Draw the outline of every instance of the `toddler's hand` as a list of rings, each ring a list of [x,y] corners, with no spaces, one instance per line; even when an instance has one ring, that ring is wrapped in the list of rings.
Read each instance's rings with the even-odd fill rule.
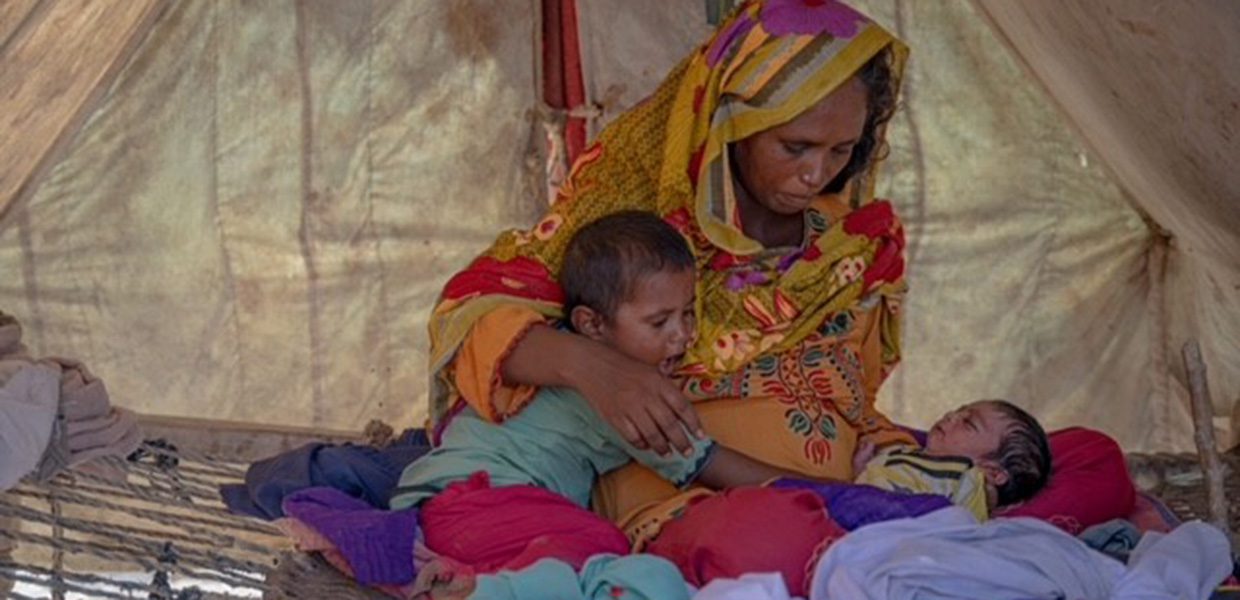
[[[867,464],[876,455],[876,446],[871,440],[862,440],[856,449],[853,458],[853,476],[854,478],[862,472]]]

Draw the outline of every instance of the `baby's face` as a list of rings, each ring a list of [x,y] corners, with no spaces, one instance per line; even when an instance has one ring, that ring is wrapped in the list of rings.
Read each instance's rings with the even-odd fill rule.
[[[997,451],[1003,435],[1010,423],[1010,419],[987,401],[979,401],[958,408],[946,414],[935,423],[928,433],[925,452],[934,456],[957,456],[966,457],[977,461]]]
[[[664,271],[643,277],[635,285],[631,298],[620,304],[612,317],[603,327],[603,341],[627,355],[646,364],[657,366],[664,376],[670,376],[679,365],[684,354],[696,331],[694,308],[695,290],[694,270],[688,269],[679,271]]]

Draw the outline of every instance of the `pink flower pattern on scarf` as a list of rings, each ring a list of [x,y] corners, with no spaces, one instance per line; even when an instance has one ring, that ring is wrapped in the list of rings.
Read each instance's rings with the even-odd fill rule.
[[[791,35],[817,35],[826,33],[838,38],[850,38],[856,35],[860,25],[869,22],[865,16],[848,6],[835,0],[770,0],[762,7],[759,17],[766,30],[773,35],[778,36]]]

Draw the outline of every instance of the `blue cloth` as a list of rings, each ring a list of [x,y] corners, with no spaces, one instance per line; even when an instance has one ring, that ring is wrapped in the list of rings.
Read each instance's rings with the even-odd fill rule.
[[[545,559],[519,571],[505,571],[492,575],[480,575],[470,600],[690,600],[689,588],[676,566],[662,558],[645,554],[619,556],[603,554],[593,557],[584,565],[580,573],[576,573],[567,563],[553,559]]]
[[[430,444],[424,430],[406,430],[396,442],[382,449],[361,445],[311,444],[252,464],[247,471],[244,484],[230,484],[219,487],[226,508],[235,513],[269,520],[283,517],[282,501],[291,493],[311,487],[330,487],[362,500],[376,508],[385,508],[403,469],[409,464],[430,451]]]
[[[868,524],[903,518],[916,517],[951,505],[950,500],[943,496],[931,494],[915,494],[891,492],[869,485],[843,483],[833,484],[790,478],[781,478],[772,483],[771,487],[782,489],[802,489],[812,491],[822,498],[832,519],[844,529],[850,531]]]
[[[1090,547],[1127,564],[1130,555],[1141,540],[1142,534],[1132,523],[1123,519],[1114,519],[1088,528],[1077,536]]]

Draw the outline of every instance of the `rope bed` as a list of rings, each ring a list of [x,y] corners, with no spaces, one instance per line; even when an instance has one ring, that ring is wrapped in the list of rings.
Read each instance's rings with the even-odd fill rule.
[[[107,465],[125,474],[121,481],[78,471],[65,473],[44,484],[24,483],[0,496],[0,592],[17,599],[32,598],[17,591],[16,584],[30,584],[58,599],[74,594],[94,598],[147,598],[165,600],[192,600],[216,598],[387,598],[381,593],[358,587],[320,559],[296,551],[278,529],[264,522],[227,513],[216,491],[219,484],[243,481],[245,465],[179,451],[160,441],[148,441],[128,462],[114,459]],[[1204,479],[1197,455],[1130,454],[1129,465],[1139,487],[1161,499],[1182,519],[1202,518],[1208,513]],[[1240,456],[1227,455],[1226,497],[1240,504]],[[1240,511],[1232,504],[1230,527],[1233,532],[1240,528]],[[109,577],[104,573],[127,573],[128,579]],[[5,553],[6,542],[16,547]]]
[[[1211,520],[1206,478],[1203,474],[1199,457],[1194,454],[1131,454],[1126,455],[1129,470],[1138,489],[1157,497],[1180,519],[1186,521],[1196,519],[1207,521]],[[1240,447],[1222,455],[1221,460],[1224,466],[1223,486],[1228,515],[1227,528],[1234,542],[1240,529]]]
[[[175,450],[163,443],[147,441],[129,461],[112,459],[104,465],[124,474],[123,478],[107,478],[80,471],[64,473],[44,484],[24,483],[0,495],[0,596],[22,599],[18,584],[30,584],[57,599],[77,594],[92,598],[144,598],[172,600],[219,598],[385,598],[355,585],[320,560],[291,549],[291,544],[278,529],[264,522],[228,513],[219,499],[217,485],[243,481],[245,466]],[[123,580],[101,574],[120,573],[131,575]]]

